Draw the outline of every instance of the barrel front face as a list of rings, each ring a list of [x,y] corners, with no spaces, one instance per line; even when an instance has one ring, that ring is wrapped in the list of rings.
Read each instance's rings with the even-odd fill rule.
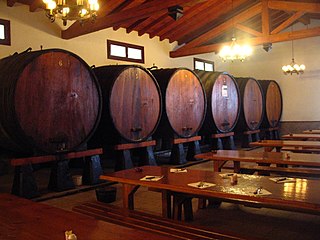
[[[239,92],[238,88],[235,82],[229,75],[225,74],[220,74],[217,78],[214,84],[212,89],[211,102],[212,115],[216,126],[219,131],[224,132],[231,132],[237,123],[239,115],[240,109],[240,103],[239,98],[240,100]]]
[[[259,128],[261,124],[263,115],[263,98],[261,88],[257,81],[253,80],[254,79],[249,79],[246,84],[244,89],[243,100],[243,111],[246,124],[250,131],[251,130],[255,130]]]
[[[121,136],[127,140],[136,142],[139,141],[144,140],[152,135],[156,128],[160,120],[161,110],[161,97],[159,88],[152,76],[148,72],[141,68],[137,67],[128,67],[121,72],[115,80],[110,93],[109,106],[111,116],[114,126]]]
[[[278,85],[275,81],[270,81],[266,94],[266,116],[270,127],[276,127],[279,123],[281,117],[282,111],[282,97],[280,89]]]
[[[67,52],[61,51],[52,51],[43,53],[28,63],[22,72],[16,84],[14,96],[14,106],[17,119],[22,130],[26,136],[26,138],[32,142],[36,149],[49,153],[53,153],[62,148],[66,150],[73,150],[86,142],[93,132],[97,125],[100,116],[101,108],[101,93],[94,76],[88,66],[78,58]]]
[[[178,136],[183,137],[189,137],[195,135],[198,131],[202,125],[204,119],[206,108],[205,109],[206,103],[205,94],[201,82],[198,78],[192,71],[185,69],[180,69],[176,71],[171,77],[166,90],[165,99],[165,103],[166,113],[170,124],[172,128]]]

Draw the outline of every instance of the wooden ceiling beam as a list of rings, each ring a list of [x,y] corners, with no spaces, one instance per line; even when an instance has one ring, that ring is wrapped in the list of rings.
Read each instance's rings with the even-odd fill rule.
[[[179,44],[189,42],[195,38],[199,36],[209,29],[211,25],[216,23],[217,19],[221,18],[225,15],[230,17],[230,11],[232,11],[232,0],[227,1],[222,1],[214,2],[211,6],[206,9],[202,11],[190,21],[186,22],[185,24],[174,31],[167,37],[177,40]],[[242,4],[248,2],[248,0],[239,0],[234,2],[233,7],[236,8]]]
[[[262,22],[262,33],[264,36],[268,36],[270,33],[270,20],[268,4],[268,0],[262,0],[262,10],[261,14]]]
[[[236,28],[243,31],[248,33],[254,36],[260,36],[258,37],[262,36],[262,33],[254,30],[254,29],[247,27],[241,24],[236,24]]]
[[[266,42],[274,43],[288,41],[295,40],[312,37],[320,36],[320,27],[316,27],[314,28],[308,29],[291,32],[287,32],[270,35],[266,37],[265,36],[259,37],[255,37],[241,40],[239,39],[236,41],[240,44],[249,43],[251,46],[260,45]],[[209,45],[192,48],[186,49],[179,49],[170,52],[170,57],[182,57],[187,56],[212,52],[217,52],[221,49],[223,45],[227,44],[231,44],[231,42],[226,43],[214,44]]]
[[[190,23],[194,21],[194,19],[197,19],[202,16],[203,13],[208,11],[208,8],[210,8],[212,4],[218,4],[220,0],[215,0],[211,1],[208,1],[197,5],[197,6],[186,11],[184,9],[184,14],[182,18],[179,19],[179,20],[172,24],[167,26],[164,26],[160,34],[159,33],[160,40],[164,40],[166,38],[170,39],[172,34],[173,33],[177,33],[179,30],[187,25],[192,24]]]
[[[259,3],[247,9],[242,12],[231,19],[226,21],[215,28],[209,31],[188,43],[180,48],[179,50],[184,49],[193,48],[198,46],[217,36],[218,36],[223,32],[234,26],[234,23],[240,23],[260,13],[261,11],[261,3]]]
[[[276,28],[271,32],[271,34],[275,34],[280,32],[289,26],[293,23],[298,19],[302,17],[305,13],[306,12],[300,11],[294,14],[288,19],[282,23]]]
[[[153,16],[146,19],[143,24],[142,24],[138,27],[140,28],[134,29],[138,31],[138,36],[142,36],[143,34],[147,33],[150,28],[160,19],[163,18],[166,13],[167,12],[161,11],[159,12],[154,14]]]
[[[139,5],[139,6],[115,13],[96,19],[95,24],[86,23],[82,26],[79,24],[74,24],[67,29],[61,32],[61,37],[64,39],[69,39],[97,31],[107,28],[111,27],[114,25],[120,24],[129,20],[130,19],[134,21],[151,16],[153,14],[163,9],[167,9],[168,7],[186,2],[186,0],[151,0],[144,4]],[[203,0],[198,0],[199,2],[203,2]]]
[[[125,3],[121,5],[121,9],[117,9],[117,11],[129,9],[133,7],[135,7],[143,3],[144,2],[146,1],[144,0],[133,0],[129,1],[125,1]],[[120,27],[124,27],[124,28],[128,27],[132,24],[138,21],[132,21],[132,20],[127,23],[122,25],[123,26],[119,25],[113,26],[113,30],[117,31]]]
[[[271,9],[286,11],[293,11],[297,12],[298,11],[302,11],[310,13],[320,13],[320,3],[302,3],[298,2],[280,1],[274,1],[270,0],[269,2],[268,0],[268,7]]]

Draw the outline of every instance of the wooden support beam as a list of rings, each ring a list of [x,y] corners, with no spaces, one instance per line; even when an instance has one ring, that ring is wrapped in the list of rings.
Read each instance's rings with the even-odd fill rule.
[[[297,12],[298,11],[302,11],[310,13],[320,13],[320,3],[302,3],[298,2],[280,1],[274,1],[270,0],[269,2],[268,0],[268,6],[270,9],[286,11],[293,11]]]
[[[242,22],[260,13],[261,11],[261,3],[258,3],[252,7],[242,12],[233,18],[221,24],[215,28],[209,31],[195,39],[191,41],[182,47],[177,50],[176,52],[182,51],[182,50],[194,48],[217,36],[221,34],[221,32],[225,31],[234,26],[234,22]]]
[[[288,19],[281,24],[270,33],[272,34],[276,34],[280,32],[289,26],[305,14],[305,12],[300,11],[298,12],[293,15]]]
[[[243,31],[248,33],[252,35],[261,37],[262,35],[262,33],[254,30],[254,29],[249,28],[241,24],[236,24],[236,28]]]
[[[82,26],[79,24],[74,24],[67,29],[62,31],[61,35],[63,39],[69,39],[97,31],[120,24],[129,20],[136,21],[140,19],[148,17],[155,13],[156,13],[171,6],[180,4],[191,1],[193,2],[196,1],[202,2],[204,0],[151,0],[144,4],[139,5],[139,6],[105,16],[97,19],[94,24],[86,23]]]
[[[262,32],[263,36],[268,36],[270,33],[270,20],[268,4],[268,0],[262,0],[262,11],[261,15],[262,19]]]
[[[291,32],[280,33],[272,35],[270,35],[266,37],[259,37],[251,38],[243,40],[237,39],[237,42],[240,44],[248,43],[253,46],[256,45],[260,45],[266,42],[274,43],[294,40],[312,37],[320,36],[320,27],[316,27],[314,28],[308,29]],[[227,44],[231,44],[231,42],[226,43],[218,44],[213,44],[209,45],[186,49],[173,51],[170,52],[170,57],[180,57],[193,55],[211,52],[215,52],[219,51],[222,47],[223,45]]]

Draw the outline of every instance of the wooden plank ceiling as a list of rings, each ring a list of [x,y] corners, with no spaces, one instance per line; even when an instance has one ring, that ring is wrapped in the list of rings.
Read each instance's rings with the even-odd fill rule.
[[[152,38],[157,36],[162,40],[167,39],[171,42],[177,41],[180,47],[170,53],[171,58],[211,52],[218,52],[224,44],[229,44],[233,35],[237,37],[237,43],[245,42],[254,45],[261,45],[265,43],[273,43],[318,36],[320,36],[320,26],[309,28],[310,20],[315,19],[320,20],[320,0],[214,0],[100,0],[100,9],[95,23],[88,22],[82,25],[77,22],[73,23],[68,29],[62,31],[60,36],[64,39],[69,39],[103,29],[108,28],[118,29],[125,28],[127,32],[137,31],[139,36],[147,34]],[[7,6],[14,7],[16,3],[29,5],[29,11],[33,12],[46,7],[41,0],[7,0]],[[168,15],[168,8],[177,5],[183,7],[183,16],[176,21]],[[301,30],[295,30],[290,27],[297,22],[303,23],[306,27]]]

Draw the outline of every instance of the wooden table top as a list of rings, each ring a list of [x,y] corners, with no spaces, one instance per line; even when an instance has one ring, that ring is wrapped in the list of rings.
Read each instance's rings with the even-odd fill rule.
[[[116,239],[119,240],[138,239],[142,240],[149,239],[175,239],[160,235],[157,235],[142,231],[106,222],[100,221],[84,215],[50,206],[45,204],[33,202],[29,200],[21,198],[8,194],[0,194],[0,239],[7,239],[5,240],[17,239],[40,240],[65,239],[65,231],[69,231],[72,230],[79,240],[104,240],[108,239],[112,240]]]
[[[320,140],[320,134],[316,134],[302,133],[298,134],[294,133],[295,134],[287,134],[282,136],[282,139],[286,139],[301,140]]]
[[[300,141],[282,140],[260,140],[262,141],[252,142],[251,141],[250,146],[270,147],[294,147],[313,148],[320,148],[320,142],[316,141]]]
[[[219,150],[214,152],[209,152],[195,155],[195,158],[201,159],[216,160],[227,161],[232,160],[230,161],[249,162],[253,162],[258,163],[256,162],[275,164],[301,165],[305,166],[316,167],[320,167],[320,156],[316,154],[289,153],[279,152],[263,152],[249,151],[227,150]]]
[[[320,192],[319,190],[320,180],[306,179],[297,178],[295,183],[285,183],[281,184],[271,181],[269,177],[265,176],[247,175],[239,175],[238,182],[236,185],[232,185],[229,178],[224,178],[217,172],[196,170],[188,169],[187,172],[175,173],[171,173],[169,167],[149,166],[143,166],[139,172],[135,169],[128,169],[104,175],[101,175],[100,179],[118,182],[124,185],[135,186],[142,186],[188,194],[199,197],[205,197],[246,204],[246,203],[255,204],[262,206],[290,210],[301,211],[316,214],[320,214]],[[215,186],[203,189],[188,186],[189,183],[206,182],[216,184]],[[264,196],[252,194],[259,186],[272,193]],[[163,176],[159,181],[147,181],[139,180],[146,176]]]
[[[320,134],[320,130],[318,129],[316,130],[307,130],[303,131],[303,133],[316,134]]]

